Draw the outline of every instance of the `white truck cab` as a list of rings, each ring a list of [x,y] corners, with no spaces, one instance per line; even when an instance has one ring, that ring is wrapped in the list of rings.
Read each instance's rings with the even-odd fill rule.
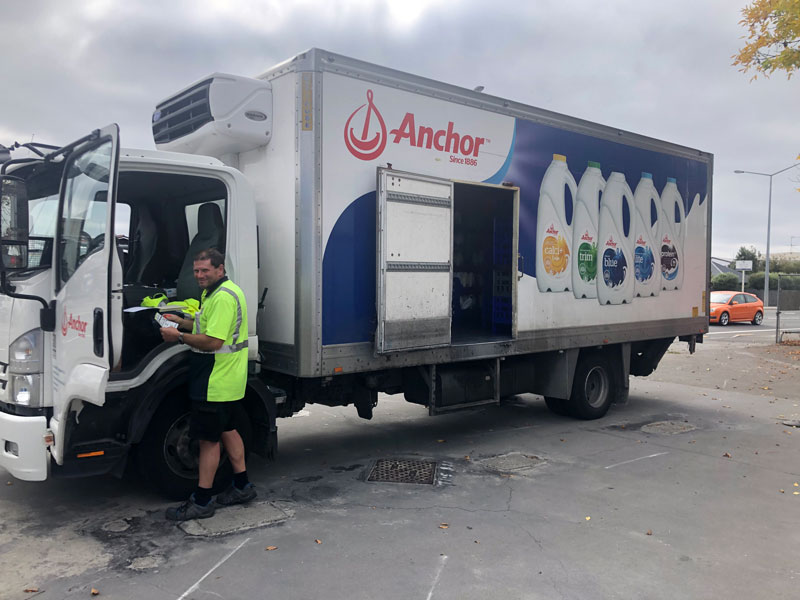
[[[143,297],[164,294],[169,301],[199,296],[191,271],[192,256],[211,245],[226,251],[226,272],[239,283],[251,305],[256,306],[257,255],[255,216],[251,187],[241,173],[214,158],[160,151],[118,150],[118,129],[114,124],[39,159],[7,163],[3,177],[2,199],[4,231],[29,232],[27,245],[4,243],[0,330],[0,404],[0,464],[14,476],[26,480],[45,480],[52,469],[102,472],[114,465],[120,469],[130,435],[143,436],[143,431],[135,431],[135,409],[128,400],[107,408],[98,419],[98,409],[120,398],[132,398],[162,370],[164,379],[170,380],[169,362],[187,351],[185,346],[162,344],[153,311],[125,312],[140,305]],[[256,311],[252,309],[248,325],[251,353],[257,354]]]

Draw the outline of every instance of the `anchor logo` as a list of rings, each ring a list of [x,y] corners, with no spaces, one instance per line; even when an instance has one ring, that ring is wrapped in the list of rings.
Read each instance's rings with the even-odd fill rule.
[[[372,160],[380,156],[385,148],[387,140],[387,129],[382,116],[373,102],[373,92],[370,88],[367,92],[367,103],[360,105],[347,119],[344,130],[345,144],[352,155],[361,160],[367,161]],[[363,122],[363,126],[360,137],[357,137],[351,125],[354,119],[362,110],[367,107]],[[379,127],[375,128],[371,127],[371,121],[374,114]],[[374,136],[370,136],[374,130]]]

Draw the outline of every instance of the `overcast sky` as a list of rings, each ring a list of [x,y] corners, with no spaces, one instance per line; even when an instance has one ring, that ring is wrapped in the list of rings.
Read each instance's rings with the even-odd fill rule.
[[[800,148],[800,74],[789,81],[783,73],[753,81],[730,64],[745,31],[738,23],[744,0],[674,0],[670,2],[537,0],[533,1],[424,0],[180,1],[46,1],[3,2],[0,37],[3,70],[0,91],[0,144],[32,140],[63,144],[109,122],[119,122],[123,146],[153,148],[149,121],[156,102],[213,71],[252,76],[312,46],[469,88],[483,84],[487,93],[714,153],[713,255],[731,258],[740,245],[752,245],[765,252],[769,177],[733,174],[734,169],[772,173],[796,163]],[[774,177],[771,253],[800,248],[800,167]]]

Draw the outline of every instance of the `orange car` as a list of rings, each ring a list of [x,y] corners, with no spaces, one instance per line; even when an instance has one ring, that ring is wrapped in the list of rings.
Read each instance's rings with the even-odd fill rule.
[[[761,325],[763,318],[763,302],[756,296],[752,294],[732,291],[713,291],[710,295],[710,323],[717,323],[724,326],[733,321],[748,321],[756,325]]]

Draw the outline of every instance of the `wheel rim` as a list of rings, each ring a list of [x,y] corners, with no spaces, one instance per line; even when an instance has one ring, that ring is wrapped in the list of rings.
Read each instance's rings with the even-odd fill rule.
[[[609,383],[607,371],[599,366],[594,366],[586,375],[584,388],[586,401],[589,406],[593,408],[600,408],[605,402],[609,392]]]
[[[758,325],[760,325],[763,319],[763,317],[762,313],[758,312],[760,313],[756,313],[755,319],[755,323]]]
[[[720,322],[722,325],[726,325],[728,322],[729,318],[727,313],[723,313],[720,317]]]
[[[175,420],[169,429],[164,440],[163,452],[165,463],[173,473],[181,477],[191,479],[196,478],[197,474],[199,449],[197,442],[192,440],[189,436],[189,413],[185,413]]]

